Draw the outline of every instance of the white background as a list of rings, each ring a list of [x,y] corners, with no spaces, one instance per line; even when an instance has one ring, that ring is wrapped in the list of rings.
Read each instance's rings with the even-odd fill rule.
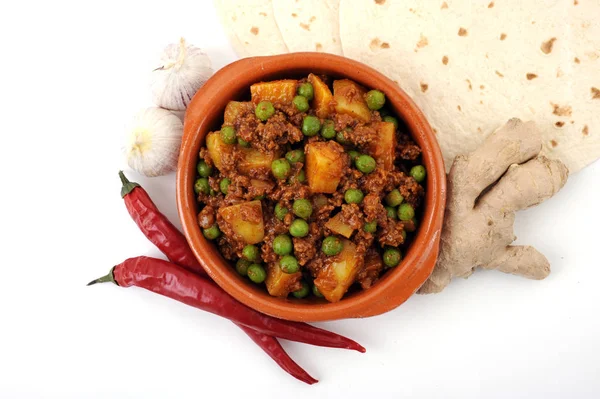
[[[107,285],[88,287],[84,285],[125,258],[138,255],[161,256],[129,218],[119,195],[118,169],[125,167],[120,151],[125,124],[137,109],[149,104],[147,78],[163,46],[182,37],[207,50],[216,68],[235,60],[208,1],[23,1],[4,3],[0,15],[0,112],[1,130],[0,159],[2,174],[0,234],[0,397],[113,398],[207,398],[232,396],[270,398],[344,397],[501,398],[598,398],[600,394],[600,302],[598,248],[600,162],[573,176],[561,193],[543,205],[519,214],[516,229],[520,243],[532,243],[550,258],[553,273],[544,281],[531,281],[497,272],[479,272],[467,280],[454,281],[443,293],[433,296],[414,296],[398,309],[376,318],[323,323],[319,325],[356,339],[369,349],[366,354],[283,343],[291,355],[321,382],[311,388],[289,377],[229,322],[135,288],[125,289]],[[179,226],[175,204],[174,175],[147,180],[131,172],[127,175],[143,184],[161,209]]]

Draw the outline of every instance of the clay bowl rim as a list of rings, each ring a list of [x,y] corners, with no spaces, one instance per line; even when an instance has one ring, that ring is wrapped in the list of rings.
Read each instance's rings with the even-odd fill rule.
[[[375,70],[363,64],[343,57],[321,53],[292,53],[283,55],[247,58],[236,61],[215,73],[195,95],[186,112],[183,137],[177,173],[177,204],[185,235],[194,253],[211,278],[228,293],[251,308],[283,319],[306,321],[320,321],[371,316],[383,313],[400,305],[418,289],[431,273],[436,261],[445,204],[446,186],[445,169],[441,152],[434,134],[421,111],[397,84]],[[204,238],[197,223],[197,206],[193,188],[198,153],[207,133],[219,127],[226,103],[249,94],[249,86],[253,83],[287,77],[305,76],[308,72],[321,73],[335,77],[351,79],[369,88],[376,88],[385,92],[388,103],[409,130],[413,138],[422,149],[422,158],[428,172],[426,190],[425,207],[417,234],[399,266],[389,271],[371,288],[353,293],[335,304],[322,300],[283,299],[270,296],[262,286],[258,286],[238,275],[232,265],[222,258],[215,246]]]

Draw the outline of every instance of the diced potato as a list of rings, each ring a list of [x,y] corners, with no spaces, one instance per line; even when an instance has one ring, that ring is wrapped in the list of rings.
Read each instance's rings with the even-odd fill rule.
[[[342,176],[345,164],[345,154],[342,146],[334,141],[328,141],[326,142],[314,142],[306,145],[305,149],[306,157],[306,174],[309,187],[313,193],[334,193],[336,190]]]
[[[326,299],[331,302],[336,302],[340,300],[354,282],[359,270],[360,263],[358,258],[355,244],[348,240],[342,239],[344,247],[341,253],[337,255],[335,261],[324,268],[320,271],[314,283]]]
[[[246,244],[255,244],[261,242],[264,237],[264,225],[261,201],[255,200],[221,208],[218,212],[225,222],[231,226],[231,230],[240,237]]]
[[[302,273],[300,272],[289,274],[283,272],[280,267],[278,262],[268,263],[267,270],[267,276],[265,283],[268,291],[271,296],[280,297],[286,297],[291,292],[300,289],[299,282],[302,277]]]
[[[331,103],[333,99],[333,96],[328,86],[316,75],[310,74],[308,77],[308,81],[312,84],[314,91],[314,97],[312,105],[315,110],[316,115],[321,118],[326,118],[330,115],[331,111]]]
[[[348,114],[367,123],[371,118],[371,113],[364,98],[366,90],[353,81],[346,79],[334,81],[333,85],[335,105],[335,110],[339,113]]]
[[[242,173],[248,175],[252,175],[252,172],[270,173],[271,167],[271,163],[279,157],[274,154],[263,153],[253,148],[242,148],[241,150],[243,155],[236,168]]]
[[[250,183],[252,187],[253,187],[258,191],[267,191],[273,188],[273,184],[270,182],[262,180],[256,179],[251,179]]]
[[[230,101],[227,105],[224,112],[224,125],[233,125],[235,120],[241,115],[247,112],[251,112],[254,108],[254,105],[250,102],[244,102]]]
[[[269,101],[273,103],[287,104],[291,104],[296,94],[297,82],[296,80],[286,79],[288,80],[281,80],[266,82],[262,82],[251,85],[251,96],[253,104],[257,104],[262,101]]]
[[[233,146],[225,144],[222,140],[219,131],[209,133],[206,137],[206,144],[210,157],[217,168],[217,169],[222,170],[222,158],[223,154],[229,154],[233,151]]]
[[[325,227],[335,233],[343,236],[349,239],[354,230],[351,226],[346,223],[342,222],[342,215],[343,214],[339,213],[325,223]]]
[[[375,126],[378,133],[377,139],[370,144],[370,152],[378,162],[386,170],[390,170],[393,168],[396,144],[396,136],[394,123],[389,122],[380,122]]]

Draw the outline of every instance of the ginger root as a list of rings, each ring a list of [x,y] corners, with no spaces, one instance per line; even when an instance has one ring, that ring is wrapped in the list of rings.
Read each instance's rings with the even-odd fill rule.
[[[487,138],[480,148],[466,156],[462,155],[455,158],[448,177],[448,198],[438,261],[431,276],[418,291],[423,294],[440,292],[455,277],[468,277],[476,267],[493,269],[533,279],[543,279],[550,273],[550,266],[546,257],[531,246],[510,246],[516,238],[513,232],[515,212],[538,204],[551,197],[563,187],[568,177],[568,170],[562,162],[539,155],[542,148],[541,135],[533,122],[524,123],[515,117]]]

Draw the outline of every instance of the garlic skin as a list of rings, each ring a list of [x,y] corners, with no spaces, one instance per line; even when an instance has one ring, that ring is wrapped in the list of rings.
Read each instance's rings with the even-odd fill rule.
[[[187,45],[182,37],[179,44],[170,44],[165,48],[160,61],[161,65],[151,73],[151,89],[154,102],[157,106],[170,110],[184,111],[196,92],[213,74],[211,62],[207,55],[200,49],[191,45]]]
[[[128,165],[137,172],[146,176],[151,177],[164,175],[176,170],[183,131],[183,125],[178,116],[162,108],[151,107],[142,110],[135,116],[128,131],[124,148],[124,152]]]
[[[184,123],[185,115],[185,111],[178,111],[170,110],[170,112],[177,116],[181,121],[183,123]]]

